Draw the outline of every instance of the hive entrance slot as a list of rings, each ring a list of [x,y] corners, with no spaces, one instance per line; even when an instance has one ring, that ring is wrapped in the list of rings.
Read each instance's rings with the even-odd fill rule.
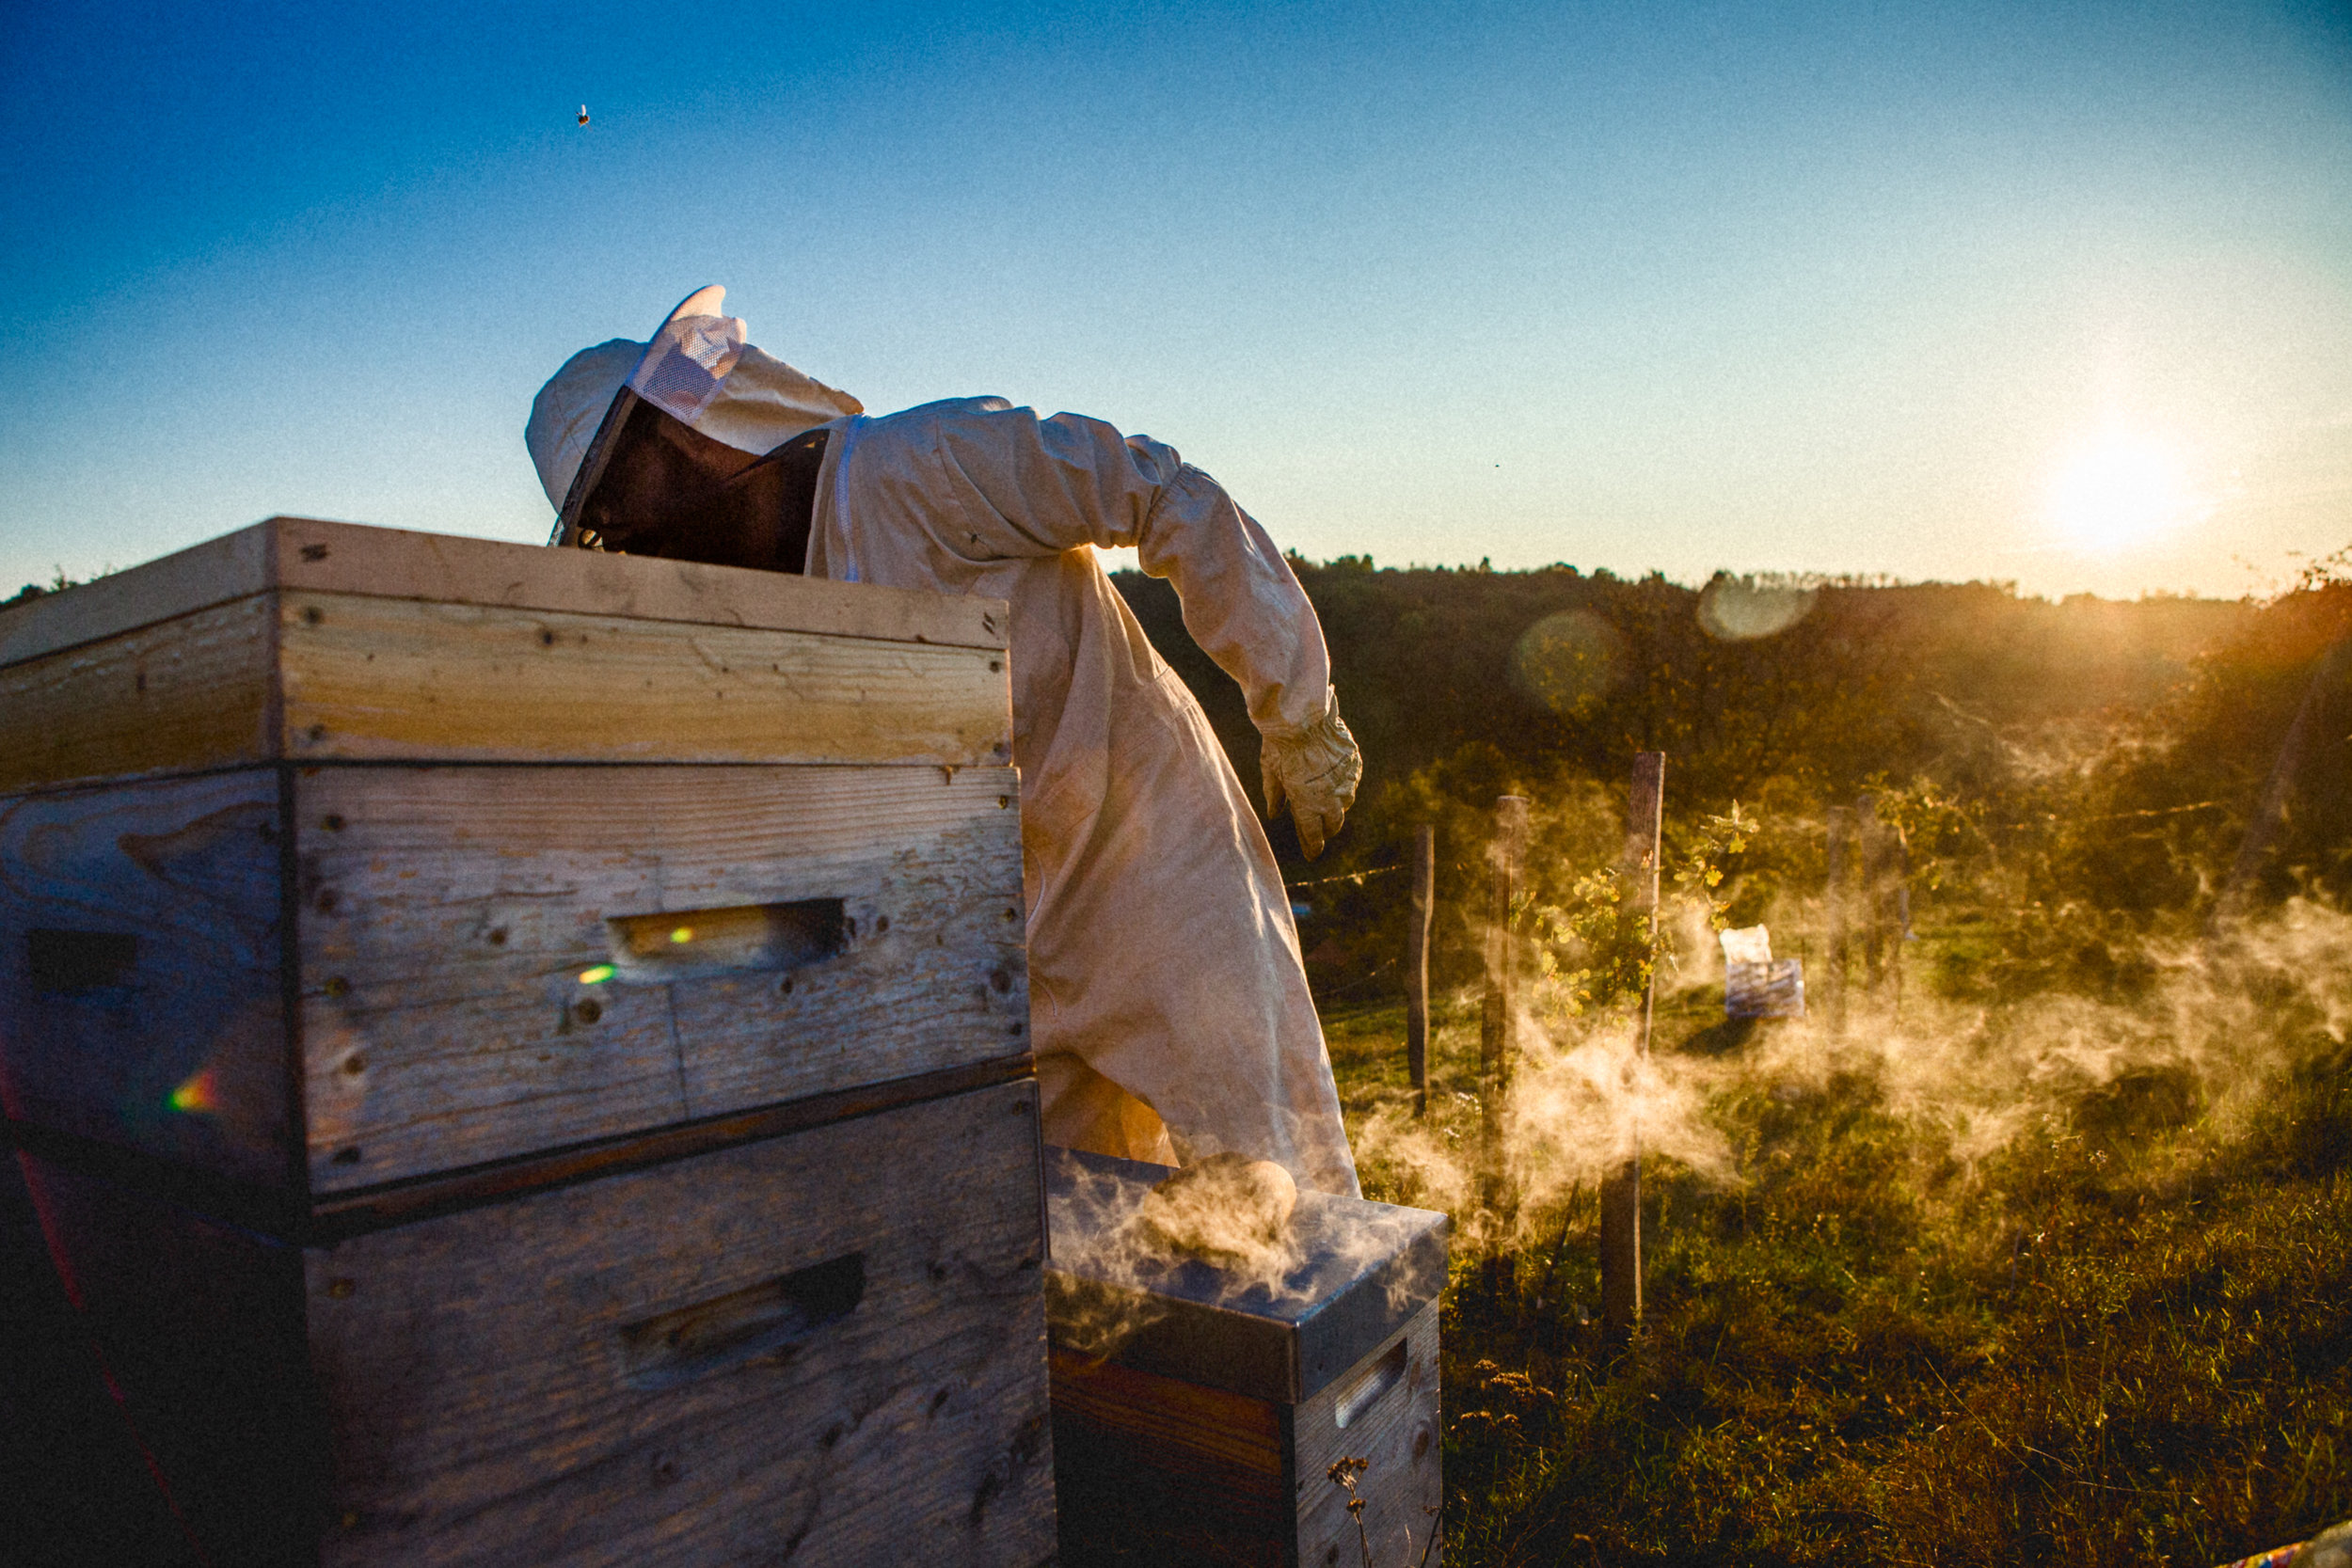
[[[780,1359],[816,1330],[847,1316],[861,1303],[866,1284],[865,1257],[859,1251],[625,1327],[620,1334],[625,1381],[634,1388],[664,1388],[763,1359]]]
[[[1403,1380],[1406,1364],[1407,1343],[1401,1338],[1339,1401],[1336,1413],[1336,1427],[1343,1430],[1369,1413],[1386,1394]]]
[[[137,962],[137,938],[130,933],[85,930],[35,928],[26,933],[28,966],[34,990],[42,994],[70,995],[130,984]]]
[[[823,899],[661,912],[611,918],[605,922],[615,978],[625,983],[660,984],[709,975],[797,969],[839,954],[845,945],[848,927],[843,899]]]

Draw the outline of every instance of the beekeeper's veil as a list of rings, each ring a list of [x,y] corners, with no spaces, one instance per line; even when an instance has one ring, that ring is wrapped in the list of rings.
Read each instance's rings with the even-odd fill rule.
[[[571,543],[580,512],[637,405],[646,403],[712,439],[752,454],[764,454],[805,430],[863,410],[858,400],[816,380],[747,342],[742,320],[721,315],[725,290],[715,284],[691,293],[673,310],[648,344],[616,339],[574,355],[538,392],[526,429],[526,443],[548,499],[560,515],[554,543]]]

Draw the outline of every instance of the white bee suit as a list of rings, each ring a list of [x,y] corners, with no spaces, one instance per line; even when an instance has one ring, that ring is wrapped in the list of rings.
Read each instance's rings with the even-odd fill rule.
[[[1049,1142],[1168,1163],[1229,1149],[1280,1162],[1304,1187],[1354,1196],[1359,1190],[1286,895],[1264,833],[1196,701],[1150,642],[1089,547],[1136,546],[1146,573],[1172,579],[1194,639],[1243,689],[1261,731],[1293,731],[1327,711],[1328,657],[1313,610],[1270,538],[1214,481],[1162,444],[1068,413],[1045,420],[993,397],[938,402],[885,417],[835,420],[818,485],[806,568],[811,577],[998,597],[1009,602],[1014,759],[1020,768],[1033,1027]]]

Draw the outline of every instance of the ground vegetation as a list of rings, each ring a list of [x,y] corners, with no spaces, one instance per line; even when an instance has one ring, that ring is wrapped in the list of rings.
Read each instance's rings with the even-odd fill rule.
[[[1329,635],[1343,705],[1367,750],[1366,791],[1348,831],[1320,862],[1284,861],[1369,1193],[1454,1212],[1458,1246],[1444,1312],[1450,1563],[2215,1563],[2299,1539],[2352,1507],[2352,581],[2331,562],[2265,600],[2035,601],[2004,587],[1720,579],[1702,588],[1576,572],[1391,572],[1353,560],[1298,568]],[[1505,1135],[1506,1197],[1482,1205],[1478,1042],[1492,804],[1506,792],[1532,801],[1531,850],[1511,937],[1530,983]],[[1876,963],[1835,943],[1828,886],[1831,811],[1870,812],[1900,844],[1902,906]],[[1643,1331],[1617,1344],[1597,1326],[1597,1178],[1639,1134],[1648,1290]],[[1435,825],[1439,860],[1430,1113],[1416,1117],[1403,1063],[1406,851],[1419,824]],[[1715,930],[1761,923],[1807,971],[1806,1019],[1726,1021]],[[1621,860],[1625,779],[1636,751],[1667,752],[1666,899],[1656,941],[1630,911]],[[1120,581],[1252,782],[1256,754],[1236,691],[1184,639],[1164,584]],[[1654,978],[1660,1003],[1648,1057],[1635,1051],[1632,1002]]]

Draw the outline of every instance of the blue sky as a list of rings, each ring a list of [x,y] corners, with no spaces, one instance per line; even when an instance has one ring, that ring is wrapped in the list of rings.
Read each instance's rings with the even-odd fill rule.
[[[32,3],[0,42],[0,586],[144,560],[279,511],[535,542],[551,516],[519,440],[532,393],[574,349],[645,331],[690,288],[721,281],[758,342],[880,410],[986,391],[1152,433],[1216,474],[1290,548],[1404,562],[1573,563],[1699,580],[1715,568],[2015,579],[2032,592],[2249,591],[2352,540],[2352,23],[2344,8],[2266,5],[878,7],[85,7]]]

